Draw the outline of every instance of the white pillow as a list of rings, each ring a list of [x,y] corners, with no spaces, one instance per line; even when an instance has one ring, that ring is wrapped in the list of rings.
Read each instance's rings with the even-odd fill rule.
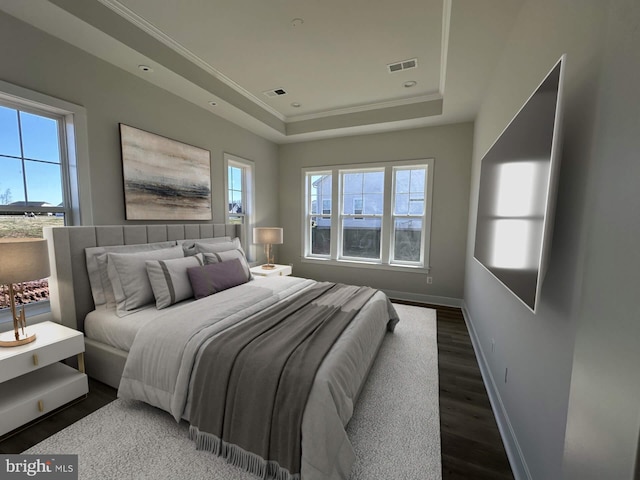
[[[241,250],[236,249],[213,253],[204,253],[205,264],[211,264],[223,262],[235,259],[239,259],[245,272],[247,281],[251,280],[252,277],[249,265],[244,255]]]
[[[122,245],[101,247],[93,247],[85,248],[85,252],[86,264],[93,298],[96,309],[115,308],[115,298],[107,270],[107,260],[106,253],[110,252],[117,253],[130,253],[168,248],[172,247],[176,245],[176,241],[167,241],[145,244]]]
[[[147,260],[166,260],[184,257],[182,247],[177,245],[167,249],[126,254],[114,253],[107,253],[107,268],[117,304],[116,309],[116,314],[121,317],[127,315],[133,311],[154,301],[153,292],[145,265]]]
[[[187,268],[204,265],[204,258],[202,254],[195,254],[197,255],[180,258],[165,260],[146,260],[146,268],[156,302],[156,308],[161,309],[186,299],[193,297],[193,292],[187,271]]]

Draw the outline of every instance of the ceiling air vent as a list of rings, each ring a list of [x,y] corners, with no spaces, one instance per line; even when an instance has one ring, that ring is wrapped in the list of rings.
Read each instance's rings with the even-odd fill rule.
[[[277,88],[272,90],[264,91],[263,94],[271,98],[285,95],[288,93],[282,88]]]
[[[392,73],[405,70],[412,69],[417,67],[417,58],[413,58],[415,59],[411,59],[389,64],[387,66],[389,73]]]

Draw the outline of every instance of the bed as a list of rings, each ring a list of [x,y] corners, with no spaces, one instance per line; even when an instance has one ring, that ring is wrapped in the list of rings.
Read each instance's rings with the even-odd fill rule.
[[[120,390],[119,395],[144,401],[169,412],[177,419],[191,420],[195,383],[192,367],[204,362],[203,348],[227,330],[231,331],[258,315],[287,301],[291,302],[322,286],[313,281],[294,277],[279,277],[254,280],[199,300],[185,300],[157,311],[155,304],[135,309],[131,315],[119,317],[111,311],[98,308],[91,288],[85,250],[103,247],[179,242],[186,239],[243,238],[241,226],[222,224],[189,224],[185,225],[137,225],[81,227],[47,227],[44,233],[49,242],[51,270],[50,289],[52,314],[57,322],[85,332],[85,365],[89,375]],[[383,292],[376,292],[371,295],[330,348],[321,363],[312,382],[301,422],[301,448],[299,473],[289,475],[286,470],[274,473],[273,477],[310,480],[348,479],[355,456],[345,430],[360,392],[386,331],[391,329],[398,319]],[[213,312],[205,327],[199,321],[176,324],[175,317],[202,319],[204,311]]]

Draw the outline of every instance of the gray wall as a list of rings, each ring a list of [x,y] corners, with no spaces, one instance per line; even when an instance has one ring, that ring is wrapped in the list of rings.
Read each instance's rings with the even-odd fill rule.
[[[83,209],[91,208],[93,212],[93,224],[125,224],[122,171],[118,122],[206,149],[211,151],[212,207],[215,222],[223,222],[225,205],[223,151],[255,161],[256,176],[269,185],[278,184],[277,145],[249,132],[129,73],[1,12],[0,13],[0,79],[8,82],[86,107],[88,122],[89,145],[90,191],[91,205],[81,205]],[[256,221],[262,224],[278,223],[277,192],[273,189],[258,189],[256,201]]]
[[[640,261],[640,164],[638,160],[640,144],[640,4],[635,0],[616,0],[610,2],[609,24],[600,26],[607,34],[599,94],[599,113],[594,134],[595,160],[589,186],[590,194],[586,208],[589,213],[588,241],[583,275],[584,279],[575,346],[565,449],[565,478],[573,480],[626,479],[639,478],[635,468],[640,423],[640,309],[638,305]]]
[[[465,286],[465,312],[475,339],[506,442],[518,477],[544,480],[564,478],[631,479],[638,438],[638,356],[637,341],[640,336],[637,302],[639,261],[638,250],[638,162],[632,157],[638,150],[638,14],[630,15],[632,1],[626,0],[610,29],[612,38],[606,43],[609,1],[595,0],[573,1],[529,0],[523,5],[482,104],[475,127]],[[542,288],[538,314],[534,315],[473,259],[473,250],[481,157],[562,53],[566,53],[564,141],[555,225],[549,269]],[[606,48],[604,68],[602,61],[604,44]],[[634,37],[636,51],[630,46]],[[503,380],[508,367],[508,381]]]
[[[463,124],[307,142],[280,146],[280,213],[281,225],[284,229],[284,244],[279,246],[276,261],[293,264],[295,274],[316,279],[369,285],[386,290],[403,292],[405,298],[442,300],[462,298],[468,210],[468,200],[473,124]],[[364,163],[421,158],[435,158],[430,262],[432,267],[433,284],[427,285],[425,275],[412,273],[320,265],[301,262],[302,247],[301,243],[303,206],[301,168],[307,167]]]

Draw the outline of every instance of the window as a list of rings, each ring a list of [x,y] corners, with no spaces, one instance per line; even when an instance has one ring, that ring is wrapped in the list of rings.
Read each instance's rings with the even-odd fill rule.
[[[56,223],[64,224],[64,218],[68,211],[63,182],[64,174],[62,160],[64,156],[64,137],[61,133],[64,127],[63,118],[43,112],[25,111],[0,102],[0,170],[3,174],[0,178],[0,204],[5,211],[5,215],[20,214],[31,218],[42,215],[60,218]]]
[[[394,202],[392,217],[392,245],[391,257],[393,262],[413,264],[421,263],[423,255],[422,249],[425,223],[424,218],[426,212],[425,208],[426,202],[425,193],[427,169],[425,165],[416,167],[394,167],[394,192],[393,196]]]
[[[242,205],[245,204],[244,196],[245,188],[243,184],[244,182],[243,168],[241,167],[234,166],[230,164],[228,167],[228,203],[229,223],[244,223],[245,212]]]
[[[428,270],[429,237],[431,213],[431,202],[433,159],[335,167],[328,167],[322,170],[304,169],[305,221],[303,256],[306,261],[352,262],[360,266],[374,265],[386,268],[416,268],[420,271]],[[338,205],[334,211],[330,205]]]
[[[253,205],[253,173],[254,165],[251,161],[225,153],[224,155],[226,172],[226,193],[227,191],[226,222],[229,223],[242,224],[245,235],[245,244],[243,247],[247,253],[251,251],[247,242],[247,232],[251,232]],[[250,258],[255,258],[251,254]]]
[[[86,127],[86,116],[83,108],[0,80],[0,237],[21,237],[42,238],[44,226],[59,226],[80,223],[78,175],[89,175],[85,165],[79,166],[77,159],[80,153],[87,158]],[[24,283],[22,292],[17,297],[17,304],[26,305],[27,315],[48,310],[48,285],[46,279]],[[0,322],[11,319],[6,309],[9,303],[8,294],[0,289]],[[86,214],[87,221],[92,222],[90,209]]]
[[[309,239],[309,253],[314,256],[321,257],[326,257],[330,255],[332,207],[332,174],[329,172],[316,172],[305,176],[306,189],[306,207],[305,230],[306,237]]]
[[[379,261],[381,257],[381,243],[382,221],[384,202],[384,170],[339,170],[342,202],[342,210],[340,218],[341,258],[361,258]]]

